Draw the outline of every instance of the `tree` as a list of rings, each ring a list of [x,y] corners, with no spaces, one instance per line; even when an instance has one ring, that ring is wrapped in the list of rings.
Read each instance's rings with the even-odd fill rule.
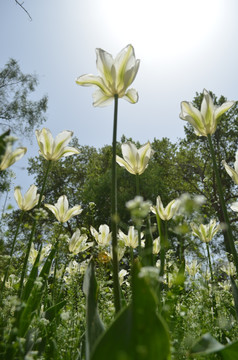
[[[220,204],[215,176],[208,144],[206,137],[195,135],[192,126],[188,123],[185,127],[185,138],[180,141],[176,160],[178,172],[183,180],[183,185],[177,182],[177,190],[183,187],[185,183],[191,191],[204,196],[207,200],[203,210],[204,218],[218,218],[222,224],[224,220]],[[230,110],[221,116],[216,131],[212,137],[213,145],[215,150],[216,158],[223,187],[225,201],[227,205],[234,201],[236,197],[235,192],[235,187],[234,183],[224,169],[222,162],[223,158],[232,167],[235,160],[235,153],[237,149],[238,117],[238,104],[236,103]],[[203,97],[203,94],[196,94],[192,104],[200,110]],[[220,106],[227,100],[224,96],[216,97],[215,94],[209,93],[213,98],[214,104]],[[237,234],[237,227],[235,223],[237,216],[231,211],[229,211],[231,222],[234,230]],[[226,236],[226,232],[223,232],[224,238],[227,248],[229,248],[228,242]]]
[[[21,71],[19,65],[16,60],[10,59],[0,71],[0,125],[3,132],[10,129],[12,134],[26,137],[31,140],[32,132],[36,126],[42,124],[45,120],[44,114],[47,109],[47,103],[48,99],[47,96],[43,96],[40,100],[36,101],[30,99],[30,95],[35,91],[38,84],[38,80],[36,75],[24,74]]]

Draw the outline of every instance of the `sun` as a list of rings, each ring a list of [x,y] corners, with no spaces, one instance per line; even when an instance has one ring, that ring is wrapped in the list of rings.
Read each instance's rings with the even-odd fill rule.
[[[137,52],[155,59],[161,58],[165,60],[172,57],[177,58],[182,57],[190,51],[195,52],[205,44],[209,47],[208,35],[215,34],[222,11],[222,2],[218,0],[121,0],[117,2],[110,0],[100,0],[100,6],[98,10],[101,15],[101,21],[106,28],[108,33],[115,38],[115,41],[123,44],[132,43]]]

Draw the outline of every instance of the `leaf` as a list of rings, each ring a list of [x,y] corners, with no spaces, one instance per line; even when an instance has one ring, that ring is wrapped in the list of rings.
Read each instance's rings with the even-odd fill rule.
[[[104,331],[104,326],[99,316],[98,311],[97,305],[98,299],[98,287],[95,276],[94,267],[94,263],[92,259],[88,266],[85,274],[83,286],[83,290],[86,296],[86,360],[89,360],[92,351],[98,338]]]
[[[31,292],[28,296],[27,302],[24,307],[23,306],[21,310],[17,317],[16,326],[18,330],[18,336],[23,338],[28,329],[34,316],[36,313],[39,307],[45,284],[46,278],[48,277],[55,252],[55,249],[52,249],[40,273],[39,278],[36,278],[32,287],[31,285]],[[37,279],[41,280],[42,284],[41,288],[36,282]]]
[[[224,360],[233,360],[238,358],[238,341],[237,341],[224,345],[220,343],[208,333],[206,333],[206,334],[202,336],[200,340],[194,345],[190,351],[190,355],[193,356],[205,356],[210,354],[213,353],[221,352],[222,356]]]
[[[224,350],[221,351],[222,355],[224,359],[225,360],[231,360],[238,359],[238,341],[236,341],[234,342],[229,344],[225,346]]]
[[[158,300],[152,290],[146,277],[140,277],[138,265],[135,264],[133,274],[133,299],[131,304],[120,312],[111,325],[99,340],[90,360],[96,360],[107,359],[110,353],[110,360],[166,360],[170,358],[170,346],[169,333],[166,325],[163,319],[157,312],[157,304]]]
[[[223,349],[224,347],[224,345],[220,344],[215,338],[214,339],[210,333],[205,333],[201,338],[192,348],[189,353],[193,356],[202,355],[206,355],[217,352]]]
[[[40,257],[41,253],[41,247],[40,250],[39,250],[36,258],[31,271],[28,279],[23,291],[21,299],[22,301],[23,302],[27,300],[29,296],[34,285],[34,283],[38,274],[38,270]]]
[[[52,320],[57,316],[59,312],[66,304],[66,300],[64,300],[60,302],[53,306],[52,306],[45,311],[45,318],[50,321],[54,321]]]

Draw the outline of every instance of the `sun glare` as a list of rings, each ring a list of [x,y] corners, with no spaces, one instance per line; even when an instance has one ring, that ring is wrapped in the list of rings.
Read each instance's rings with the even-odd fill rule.
[[[169,57],[174,56],[178,58],[183,56],[189,52],[198,50],[201,46],[208,45],[211,34],[215,34],[221,13],[222,2],[219,0],[129,0],[120,0],[120,2],[114,3],[110,0],[101,0],[99,11],[102,15],[101,20],[118,42],[125,43],[131,42],[142,56],[145,52],[150,53],[150,57],[157,58],[162,56],[165,60]]]

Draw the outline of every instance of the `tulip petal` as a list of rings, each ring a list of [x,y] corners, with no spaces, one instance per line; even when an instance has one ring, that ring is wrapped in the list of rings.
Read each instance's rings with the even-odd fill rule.
[[[120,52],[116,57],[114,62],[117,76],[116,83],[116,88],[123,88],[125,72],[130,68],[135,65],[135,57],[134,50],[131,44],[122,49]]]
[[[95,91],[92,96],[93,96],[93,106],[97,106],[101,107],[109,105],[113,100],[113,98],[110,94],[110,96],[105,95],[105,93],[100,89],[99,89]]]
[[[184,101],[182,102],[181,103],[181,111],[180,115],[179,115],[182,120],[186,120],[187,121],[196,129],[198,134],[201,136],[206,136],[203,120],[202,116],[199,110],[194,107],[191,103]]]
[[[44,204],[44,206],[50,210],[54,215],[59,222],[61,222],[61,221],[58,210],[54,205],[48,204]]]
[[[147,143],[138,149],[139,159],[139,174],[143,173],[146,168],[147,168],[149,160],[150,160],[151,155],[152,151],[151,146],[149,142],[147,142]]]
[[[41,130],[36,130],[35,132],[40,150],[41,155],[45,157],[46,159],[51,156],[54,142],[54,140],[50,130],[48,128],[44,128]]]
[[[232,107],[235,103],[235,101],[230,101],[223,103],[223,104],[215,109],[214,115],[217,120],[223,113],[224,113]]]
[[[56,137],[54,141],[53,148],[53,153],[55,158],[57,158],[59,153],[61,152],[63,147],[64,147],[68,144],[71,139],[73,135],[73,132],[71,131],[66,130],[61,132],[56,136]]]
[[[64,222],[66,222],[72,218],[72,217],[77,215],[81,213],[83,210],[82,208],[81,210],[81,205],[75,205],[75,206],[68,210],[65,214],[64,218]]]
[[[118,156],[116,156],[116,162],[122,167],[126,168],[127,171],[132,174],[135,175],[135,172],[124,159]]]
[[[96,50],[97,59],[96,61],[97,67],[102,77],[105,81],[105,83],[109,83],[111,86],[113,82],[112,74],[111,70],[114,63],[112,55],[105,51],[99,48],[97,49]]]
[[[14,195],[14,196],[19,208],[21,209],[22,207],[22,196],[21,191],[19,186],[17,186],[16,188],[15,186]]]
[[[222,163],[225,168],[225,169],[228,174],[237,185],[238,183],[238,173],[232,168],[223,160]]]
[[[80,152],[77,148],[71,147],[67,147],[65,148],[59,153],[60,157],[64,156],[65,157],[72,155],[79,154]],[[58,160],[58,157],[57,158]]]
[[[1,160],[0,169],[0,170],[4,170],[12,165],[17,161],[21,159],[24,155],[26,153],[27,149],[26,147],[20,147],[16,149],[13,151],[11,151],[11,146],[7,146],[7,147],[6,151]]]
[[[95,76],[90,74],[86,74],[81,76],[76,79],[76,83],[79,85],[84,86],[90,86],[94,85],[99,87],[106,95],[111,96],[111,94],[104,82],[102,78],[98,76]]]
[[[137,103],[139,98],[137,91],[134,89],[132,88],[128,90],[122,98],[133,104]]]
[[[206,128],[210,126],[211,126],[215,119],[213,118],[214,110],[214,106],[212,98],[208,92],[204,88],[203,94],[204,94],[201,106],[201,113],[205,124],[204,124]]]

